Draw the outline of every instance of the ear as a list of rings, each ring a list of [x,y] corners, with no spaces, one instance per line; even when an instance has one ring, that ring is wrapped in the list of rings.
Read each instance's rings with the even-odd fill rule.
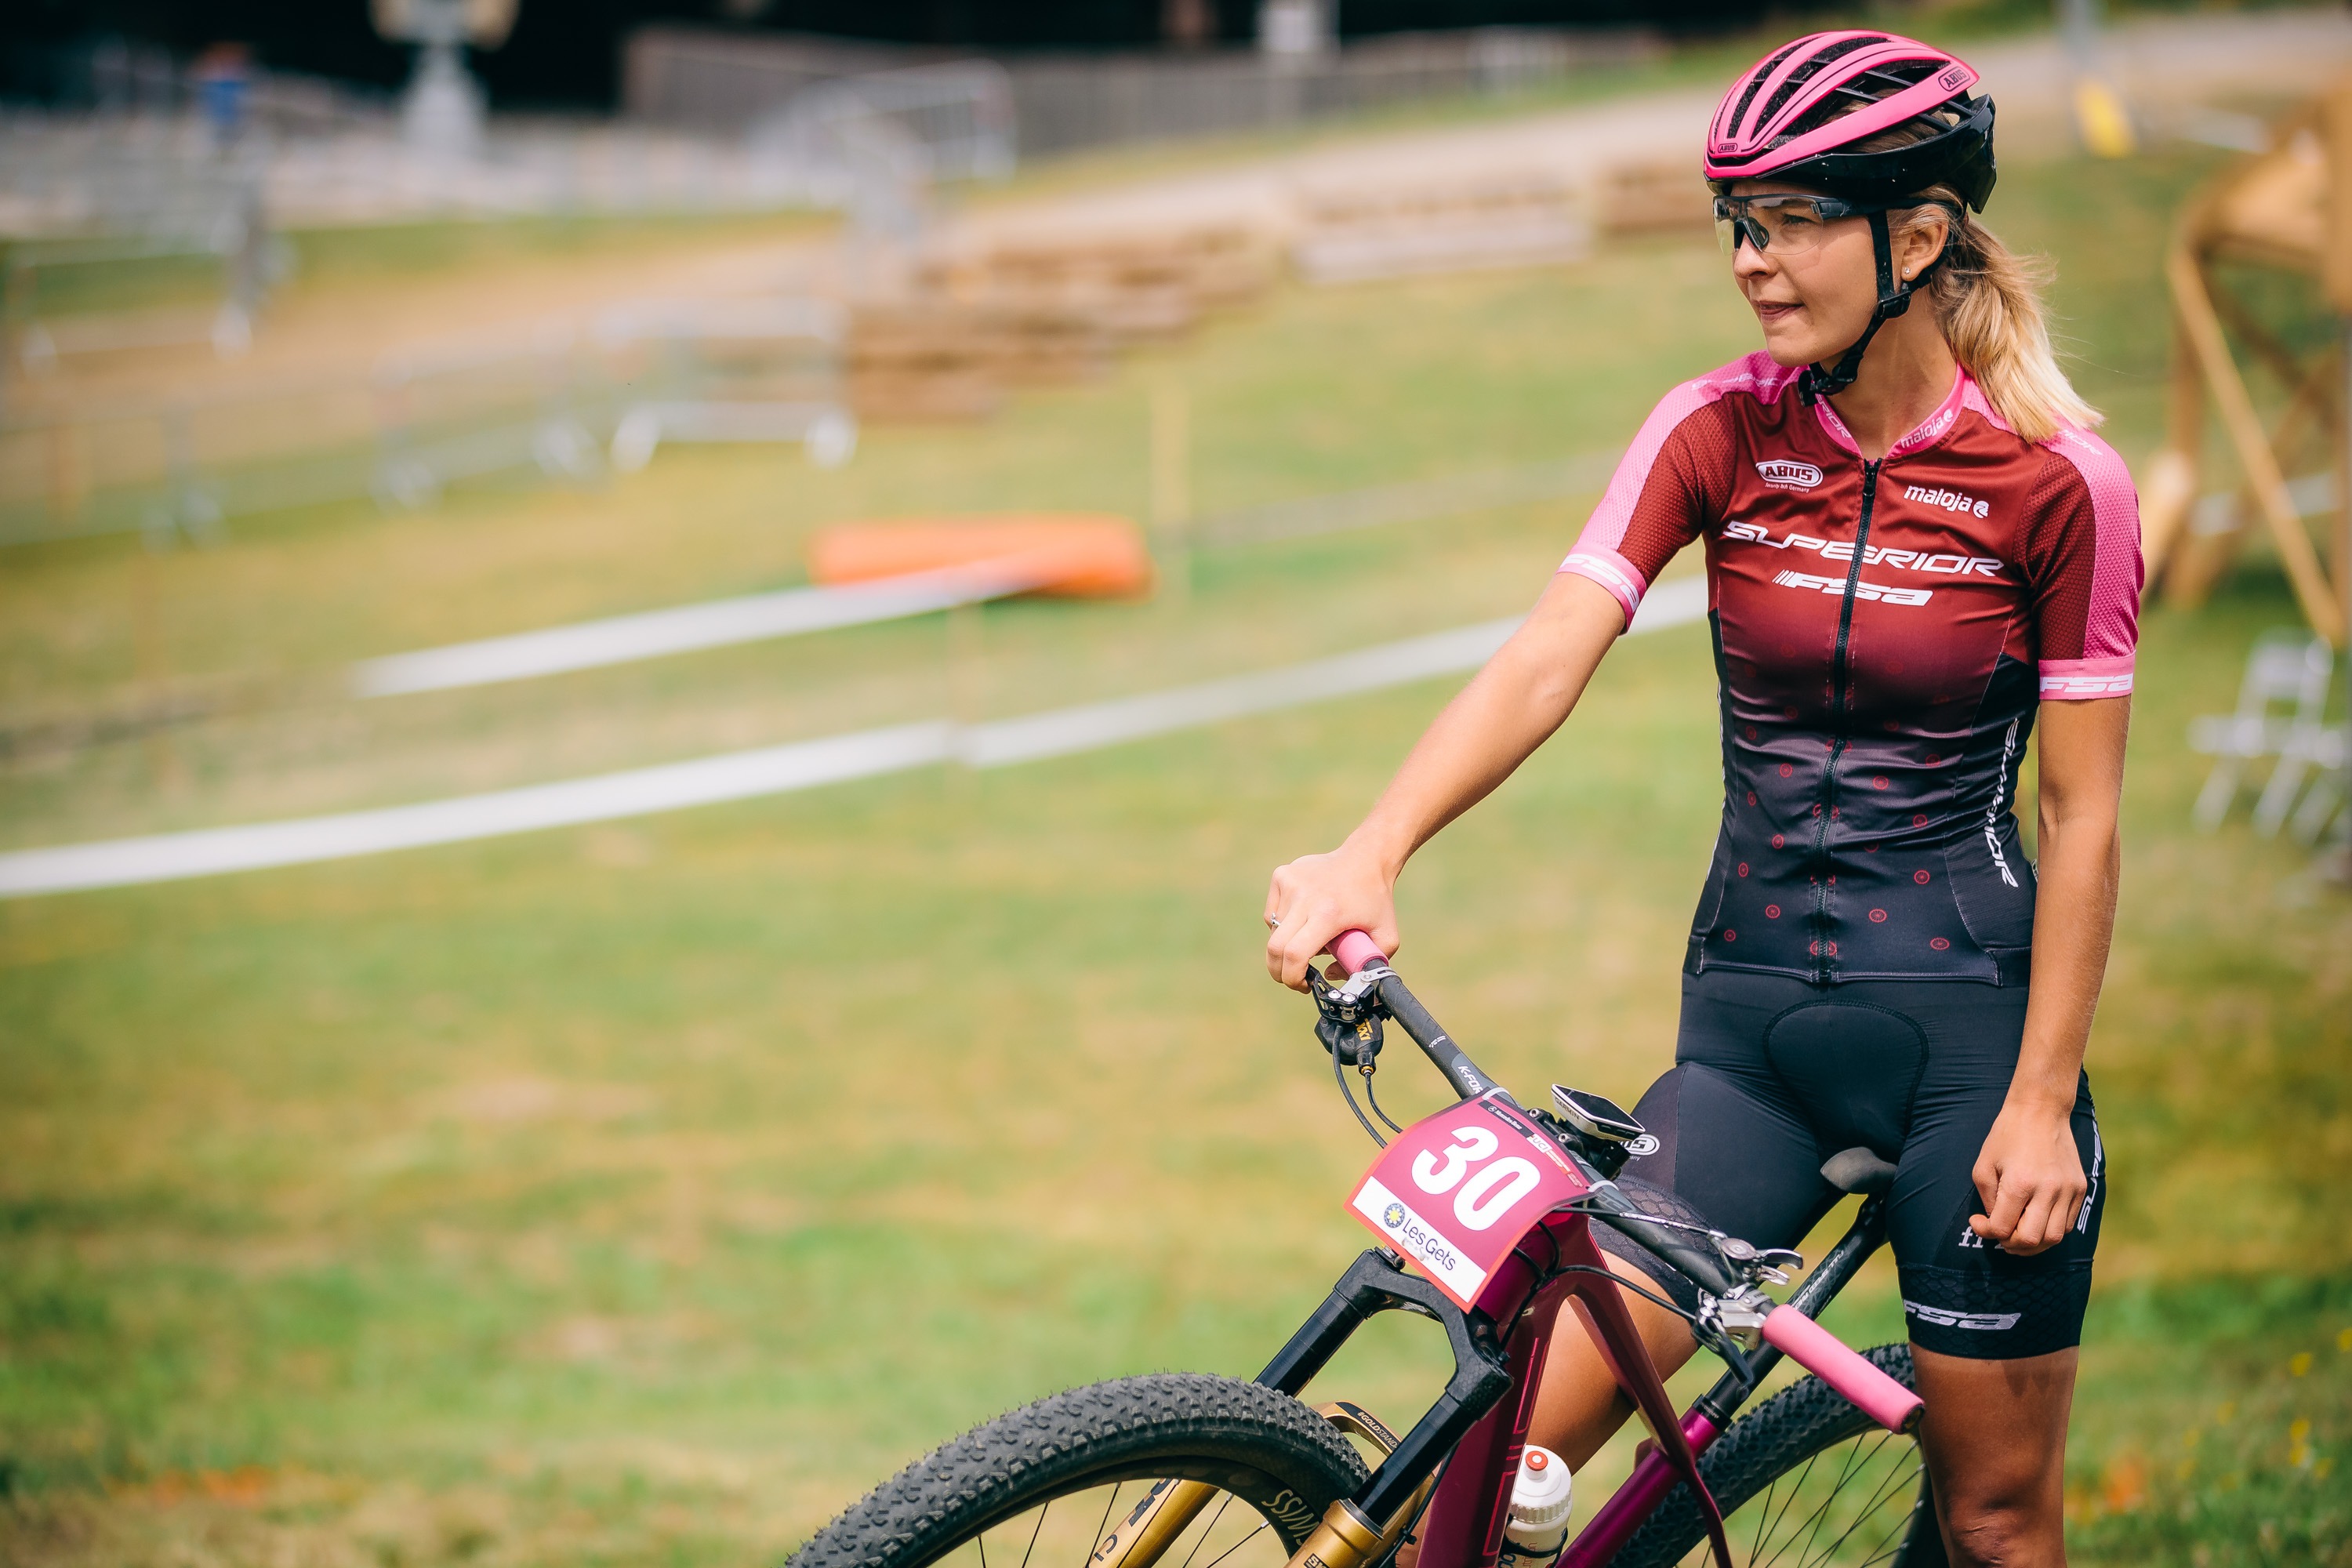
[[[1895,263],[1902,279],[1916,281],[1942,253],[1950,237],[1951,219],[1942,207],[1931,205],[1919,209],[1919,218],[1906,226],[1895,246]]]

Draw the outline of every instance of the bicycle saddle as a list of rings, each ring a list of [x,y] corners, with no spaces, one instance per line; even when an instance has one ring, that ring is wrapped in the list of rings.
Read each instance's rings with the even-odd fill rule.
[[[1896,1173],[1896,1165],[1883,1159],[1866,1147],[1848,1148],[1834,1155],[1821,1167],[1821,1175],[1832,1185],[1848,1194],[1879,1194],[1890,1187]]]

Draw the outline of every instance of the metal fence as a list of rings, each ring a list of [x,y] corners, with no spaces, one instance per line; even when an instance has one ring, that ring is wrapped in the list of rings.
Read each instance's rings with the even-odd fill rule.
[[[1143,54],[1007,56],[998,59],[1011,95],[1020,155],[1026,157],[1110,144],[1267,127],[1433,96],[1510,91],[1581,69],[1602,69],[1653,57],[1664,48],[1660,37],[1643,29],[1591,30],[1493,28],[1367,39],[1323,55],[1276,58],[1249,49]],[[741,132],[801,92],[845,78],[940,62],[939,52],[662,26],[633,34],[625,55],[625,108],[641,121],[721,132]]]
[[[797,443],[821,466],[845,461],[858,434],[842,384],[843,312],[824,300],[782,300],[641,303],[607,311],[585,332],[557,324],[486,339],[418,345],[384,356],[365,379],[293,383],[136,405],[0,421],[0,545],[139,531],[156,542],[211,537],[234,518],[370,497],[386,509],[429,505],[452,485],[495,477],[584,481],[645,466],[660,446],[709,440]]]

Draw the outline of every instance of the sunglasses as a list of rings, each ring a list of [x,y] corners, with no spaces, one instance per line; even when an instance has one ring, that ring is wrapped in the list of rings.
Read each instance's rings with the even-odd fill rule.
[[[1763,252],[1784,257],[1805,253],[1820,246],[1833,223],[1888,210],[1884,204],[1859,204],[1827,196],[1803,194],[1776,194],[1748,196],[1717,196],[1714,203],[1714,218],[1719,244],[1724,255],[1733,255],[1743,241]]]

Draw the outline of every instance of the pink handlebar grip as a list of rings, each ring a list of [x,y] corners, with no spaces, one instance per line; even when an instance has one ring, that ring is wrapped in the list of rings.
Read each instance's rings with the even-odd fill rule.
[[[1891,1431],[1905,1432],[1915,1426],[1924,1408],[1921,1399],[1802,1313],[1783,1305],[1767,1314],[1761,1331],[1763,1339],[1822,1378],[1875,1421]]]
[[[1329,950],[1345,971],[1351,975],[1373,963],[1386,963],[1386,957],[1367,933],[1359,929],[1351,929],[1340,933],[1334,941]]]

